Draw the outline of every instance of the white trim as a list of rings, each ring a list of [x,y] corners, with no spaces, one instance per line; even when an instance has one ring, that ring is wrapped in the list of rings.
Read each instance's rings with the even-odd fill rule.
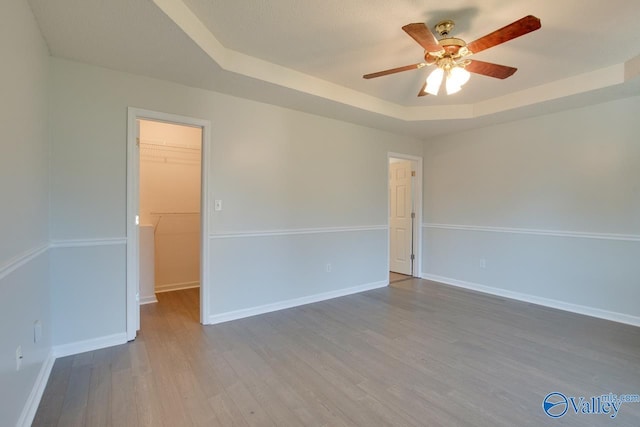
[[[55,361],[53,350],[51,349],[48,354],[42,365],[35,382],[16,425],[18,427],[28,427],[32,425],[34,419],[49,378]]]
[[[343,289],[316,294],[312,295],[249,308],[209,316],[208,324],[215,324],[244,318],[276,311],[304,305],[344,296],[363,292],[388,286],[389,282],[388,279],[381,281],[375,282]]]
[[[26,251],[8,260],[4,265],[0,267],[0,280],[3,279],[13,272],[36,258],[44,253],[48,250],[49,246],[48,244],[41,244],[41,245]]]
[[[137,142],[139,136],[138,113],[136,109],[129,107],[127,113],[127,195],[126,232],[127,236],[126,255],[126,332],[128,341],[135,339],[139,325],[139,256],[138,252],[139,230],[135,220],[139,210],[139,153]]]
[[[82,247],[105,246],[120,245],[124,245],[128,242],[124,236],[120,238],[112,238],[90,239],[80,239],[58,240],[53,240],[50,245],[51,248],[61,248]]]
[[[127,124],[128,128],[127,139],[127,284],[126,330],[129,341],[135,339],[139,324],[139,289],[138,228],[135,222],[135,217],[138,213],[139,207],[139,152],[137,148],[136,141],[139,132],[136,120],[149,120],[202,128],[201,173],[201,216],[200,284],[202,283],[200,295],[200,322],[205,325],[209,315],[209,235],[209,182],[211,158],[211,121],[132,107],[128,107]]]
[[[389,227],[385,225],[375,225],[373,226],[334,227],[308,228],[280,229],[272,230],[265,230],[243,231],[224,233],[213,233],[208,236],[211,239],[240,238],[245,237],[257,237],[280,236],[294,235],[311,234],[334,233],[385,230]]]
[[[205,324],[209,321],[210,303],[210,288],[211,284],[209,276],[210,272],[210,255],[209,222],[210,205],[209,196],[211,170],[211,163],[212,149],[211,138],[212,126],[210,121],[199,121],[196,122],[202,129],[201,166],[201,196],[200,217],[201,225],[200,248],[200,309],[200,320],[201,324]]]
[[[390,208],[390,201],[389,197],[390,193],[389,182],[389,164],[391,158],[395,158],[413,161],[417,163],[416,172],[415,187],[413,191],[415,195],[415,221],[417,234],[415,237],[417,242],[415,249],[415,262],[413,274],[414,277],[419,277],[423,264],[423,229],[420,225],[423,219],[423,157],[394,152],[388,152],[386,169],[387,173],[387,211],[386,215],[387,221],[387,231],[387,271],[390,271],[390,226],[389,222]]]
[[[53,353],[56,358],[64,357],[68,356],[101,349],[104,348],[123,344],[127,343],[127,334],[125,332],[115,334],[91,339],[55,346],[53,348]]]
[[[422,273],[421,278],[437,282],[448,285],[511,299],[543,306],[592,317],[599,318],[640,327],[640,317],[611,311],[595,308],[537,296],[469,282],[431,274]]]
[[[531,229],[525,228],[514,228],[470,225],[445,224],[431,223],[424,223],[421,227],[426,228],[460,230],[505,233],[519,234],[538,235],[560,237],[585,238],[594,239],[632,241],[640,241],[640,235],[632,234],[601,233],[595,232],[564,231],[560,230]]]
[[[200,284],[197,280],[192,282],[174,283],[158,285],[155,286],[155,293],[159,293],[168,292],[187,289],[196,288],[200,288]]]
[[[152,295],[154,296],[140,297],[140,301],[139,304],[142,305],[154,303],[157,303],[158,301],[155,295],[156,294]]]

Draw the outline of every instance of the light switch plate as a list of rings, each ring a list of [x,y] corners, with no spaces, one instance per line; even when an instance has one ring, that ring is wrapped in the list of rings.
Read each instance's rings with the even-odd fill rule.
[[[217,211],[222,211],[222,200],[215,200],[214,203],[214,210]]]

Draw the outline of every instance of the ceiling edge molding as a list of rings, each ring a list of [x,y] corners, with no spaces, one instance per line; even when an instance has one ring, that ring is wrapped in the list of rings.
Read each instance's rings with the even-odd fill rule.
[[[152,0],[166,15],[214,61],[224,70],[332,101],[366,111],[409,122],[426,122],[440,120],[472,119],[559,99],[624,83],[640,74],[640,55],[624,63],[615,65],[486,100],[473,104],[407,107],[378,98],[289,68],[253,57],[224,47],[204,24],[182,0]]]
[[[617,64],[612,66],[575,76],[570,77],[505,95],[480,102],[474,105],[474,117],[478,117],[559,99],[624,83],[624,64]]]
[[[640,75],[640,55],[639,55],[625,62],[625,81],[632,80]]]
[[[358,108],[398,119],[403,119],[404,107],[306,74],[225,48],[182,0],[152,0],[156,5],[189,37],[224,70],[260,80]]]

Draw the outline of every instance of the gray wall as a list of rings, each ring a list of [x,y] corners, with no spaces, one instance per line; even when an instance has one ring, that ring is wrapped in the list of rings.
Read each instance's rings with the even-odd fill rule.
[[[0,51],[3,55],[0,70],[0,92],[2,99],[0,106],[0,207],[0,360],[0,424],[15,425],[51,348],[51,332],[48,260],[46,249],[48,242],[48,155],[47,132],[47,98],[48,52],[27,3],[21,0],[0,1]],[[33,323],[36,319],[43,323],[43,340],[34,345]],[[22,370],[16,371],[15,354],[18,345],[22,346],[24,356]]]
[[[640,120],[640,97],[636,97],[452,135],[425,143],[424,207],[425,211],[424,257],[423,272],[426,276],[462,282],[632,316],[640,316],[640,180]],[[481,259],[486,260],[486,267],[482,268]]]
[[[208,177],[210,200],[223,199],[223,212],[209,211],[211,240],[211,309],[214,316],[387,280],[387,230],[381,227],[387,224],[387,151],[421,155],[423,144],[415,140],[330,119],[211,92],[53,58],[52,62],[51,161],[51,235],[56,244],[53,254],[53,298],[55,302],[55,344],[63,344],[125,332],[125,248],[104,240],[125,237],[126,203],[126,131],[128,106],[210,120],[212,124],[211,172]],[[327,263],[333,264],[331,273],[325,272]],[[330,234],[317,228],[332,229]]]

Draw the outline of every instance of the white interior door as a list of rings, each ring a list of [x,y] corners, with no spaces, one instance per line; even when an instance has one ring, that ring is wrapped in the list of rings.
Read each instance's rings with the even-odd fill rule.
[[[390,270],[402,274],[411,275],[412,271],[411,258],[412,252],[412,172],[411,161],[405,160],[393,162],[389,164],[390,177],[390,217],[389,221],[390,227]]]

